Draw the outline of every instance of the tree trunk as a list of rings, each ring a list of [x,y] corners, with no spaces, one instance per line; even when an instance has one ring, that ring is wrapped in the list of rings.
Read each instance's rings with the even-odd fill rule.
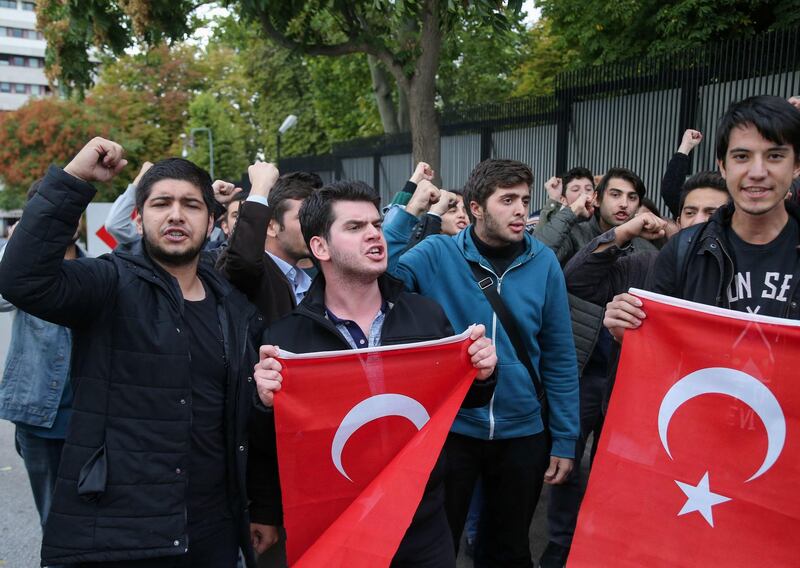
[[[412,153],[414,165],[421,160],[429,163],[436,173],[435,184],[441,184],[440,171],[440,129],[435,103],[436,90],[435,81],[438,68],[442,39],[440,28],[439,0],[429,0],[424,7],[420,39],[420,55],[416,64],[414,74],[410,81],[408,92],[409,113],[412,141]]]
[[[371,74],[373,90],[381,119],[383,128],[386,134],[394,134],[401,131],[397,115],[392,97],[392,80],[374,56],[368,54],[367,59]]]
[[[400,132],[409,132],[410,130],[409,105],[407,92],[398,86],[398,90],[397,121]]]

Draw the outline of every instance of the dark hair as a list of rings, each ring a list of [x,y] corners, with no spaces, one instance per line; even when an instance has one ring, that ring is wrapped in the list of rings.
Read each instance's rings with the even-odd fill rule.
[[[793,146],[796,164],[800,159],[800,111],[785,99],[774,96],[762,95],[748,98],[738,102],[732,103],[726,112],[720,119],[717,125],[716,144],[716,158],[723,162],[728,150],[731,132],[735,128],[750,125],[754,126],[765,139],[777,144],[787,144]]]
[[[269,194],[269,202],[272,209],[272,219],[276,220],[283,229],[283,218],[289,206],[287,200],[304,200],[311,196],[314,192],[323,186],[322,180],[319,175],[313,173],[303,172],[292,172],[279,177]]]
[[[727,186],[725,181],[719,173],[712,171],[703,171],[692,176],[685,181],[681,189],[679,203],[679,207],[677,213],[679,217],[684,206],[686,198],[689,193],[697,189],[706,188],[717,190],[728,194]]]
[[[598,195],[598,199],[601,199],[611,178],[619,178],[629,182],[633,185],[634,189],[639,196],[640,200],[645,197],[646,188],[643,182],[639,176],[631,170],[626,168],[616,167],[608,170],[601,180],[596,189]]]
[[[153,185],[162,180],[167,179],[187,181],[199,189],[209,214],[214,214],[214,206],[215,202],[211,179],[207,171],[193,163],[183,158],[168,158],[155,163],[144,175],[137,186],[135,200],[137,209],[141,212],[145,202],[151,193]]]
[[[342,201],[371,202],[380,213],[380,195],[371,187],[362,181],[337,181],[324,186],[310,195],[303,203],[299,212],[299,219],[304,240],[309,248],[312,237],[319,236],[329,239],[330,235],[330,230],[335,220],[332,207],[335,202]],[[312,260],[317,263],[312,253]]]
[[[495,159],[488,159],[481,162],[472,170],[464,188],[463,193],[466,211],[471,222],[475,223],[470,206],[471,202],[475,201],[481,206],[485,206],[488,199],[498,188],[507,188],[525,183],[529,189],[533,182],[533,175],[531,169],[523,163],[515,160]]]
[[[574,167],[566,172],[562,177],[562,196],[566,196],[567,185],[572,181],[576,179],[590,179],[593,189],[595,186],[593,173],[588,168],[582,167]]]
[[[651,212],[660,218],[663,218],[660,212],[658,207],[654,201],[647,197],[642,197],[640,200],[640,207],[643,206]]]

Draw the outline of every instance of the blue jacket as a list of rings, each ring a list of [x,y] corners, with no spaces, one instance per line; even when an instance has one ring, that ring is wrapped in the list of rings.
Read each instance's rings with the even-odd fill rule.
[[[70,405],[72,395],[69,380],[72,342],[70,329],[40,319],[26,312],[16,309],[14,305],[0,297],[0,312],[15,311],[10,342],[0,389],[0,419],[5,419],[21,425],[34,427],[34,433],[44,429],[56,429],[45,436],[64,438],[71,410]],[[78,255],[82,257],[83,253],[78,248]]]
[[[494,395],[488,406],[460,411],[452,427],[453,432],[481,439],[503,439],[533,435],[543,430],[540,408],[532,381],[487,300],[475,281],[467,260],[476,262],[493,274],[488,261],[481,257],[468,229],[454,236],[434,235],[402,254],[417,219],[403,210],[383,225],[389,249],[389,271],[404,282],[408,290],[433,298],[443,307],[457,333],[473,323],[483,323],[496,346],[498,358],[498,377]],[[552,456],[575,458],[575,442],[579,433],[579,406],[577,365],[566,289],[562,271],[554,253],[525,232],[526,249],[499,278],[499,291],[510,312],[517,318],[532,363],[539,371],[550,404],[549,425],[553,441]]]

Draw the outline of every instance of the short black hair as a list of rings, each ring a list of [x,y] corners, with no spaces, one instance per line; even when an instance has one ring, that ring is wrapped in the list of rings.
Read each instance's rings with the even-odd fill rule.
[[[320,236],[326,239],[330,239],[330,230],[334,222],[333,204],[339,201],[371,202],[380,213],[380,195],[366,183],[359,181],[337,181],[324,186],[310,195],[303,203],[299,212],[299,220],[303,237],[310,251],[310,242],[313,236]],[[312,256],[312,260],[316,263],[316,258]]]
[[[466,211],[471,222],[475,223],[470,206],[472,201],[476,202],[484,208],[488,199],[498,188],[508,188],[524,183],[530,188],[533,182],[533,173],[527,165],[519,161],[503,159],[488,159],[481,162],[472,170],[463,190]]]
[[[708,188],[720,191],[729,195],[728,189],[725,180],[718,172],[710,171],[703,171],[692,176],[685,181],[681,189],[679,204],[677,215],[680,216],[685,203],[686,198],[691,191],[703,188]]]
[[[731,132],[734,128],[752,125],[766,139],[777,144],[787,144],[793,146],[796,162],[800,161],[800,111],[785,99],[776,96],[762,95],[748,98],[731,104],[727,111],[720,119],[717,125],[716,140],[716,158],[723,163],[728,150]]]
[[[289,207],[288,200],[304,200],[311,196],[314,192],[323,186],[323,182],[318,174],[306,172],[292,172],[280,176],[269,193],[269,201],[271,208],[271,218],[276,221],[283,228],[283,219],[285,214]]]
[[[635,172],[626,168],[616,167],[608,170],[601,180],[596,189],[598,195],[598,199],[601,199],[611,178],[619,178],[629,182],[633,185],[634,189],[639,196],[640,200],[645,197],[646,189],[644,184],[640,177]]]
[[[141,214],[144,205],[152,190],[153,185],[162,180],[167,179],[186,181],[198,188],[201,192],[203,200],[210,215],[214,214],[214,206],[215,202],[211,179],[207,171],[192,162],[182,158],[168,158],[155,163],[144,175],[139,182],[136,189],[135,199],[136,207]]]
[[[582,167],[574,167],[566,172],[562,177],[562,196],[566,196],[567,185],[572,181],[576,179],[590,179],[593,189],[595,186],[594,177],[592,172],[588,168]]]

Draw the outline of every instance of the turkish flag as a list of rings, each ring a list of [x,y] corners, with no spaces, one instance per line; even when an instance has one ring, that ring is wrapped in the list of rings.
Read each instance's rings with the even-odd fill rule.
[[[800,474],[800,322],[736,312],[633,290],[642,300],[646,318],[639,329],[626,331],[617,378],[581,511],[569,560],[569,567],[628,566],[796,566],[800,560],[800,493],[796,490]]]
[[[468,330],[461,335],[437,341],[378,348],[299,355],[281,353],[283,388],[275,395],[275,423],[289,564],[296,567],[324,567],[372,568],[389,565],[415,513],[452,422],[476,374],[467,350],[471,342]]]
[[[104,242],[107,246],[113,250],[117,247],[117,242],[115,238],[110,234],[104,225],[99,229],[95,233],[100,240]]]

